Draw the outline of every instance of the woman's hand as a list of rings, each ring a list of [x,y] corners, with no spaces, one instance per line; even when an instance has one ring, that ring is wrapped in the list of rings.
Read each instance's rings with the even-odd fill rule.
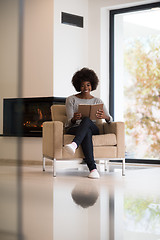
[[[98,119],[106,119],[108,122],[110,119],[110,117],[106,115],[102,109],[100,109],[98,110],[96,115]]]
[[[78,113],[74,113],[74,115],[71,121],[73,122],[71,123],[75,123],[77,121],[75,120],[80,120],[82,118],[82,114],[77,112]]]

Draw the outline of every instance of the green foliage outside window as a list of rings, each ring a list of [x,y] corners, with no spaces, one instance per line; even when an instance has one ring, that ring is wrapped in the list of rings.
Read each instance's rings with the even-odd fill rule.
[[[129,223],[130,220],[132,223],[131,225],[134,230],[139,229],[142,231],[156,232],[160,233],[160,201],[159,197],[155,198],[149,197],[151,198],[139,197],[133,197],[129,196],[131,197],[125,197],[124,206],[124,215],[126,223],[130,224]]]
[[[136,146],[142,143],[147,145],[147,149],[144,157],[149,158],[153,158],[160,159],[160,36],[151,36],[146,39],[141,38],[128,41],[125,45],[124,63],[130,78],[130,84],[125,87],[124,94],[130,103],[128,104],[125,112],[125,116],[126,134],[131,136],[134,140]]]

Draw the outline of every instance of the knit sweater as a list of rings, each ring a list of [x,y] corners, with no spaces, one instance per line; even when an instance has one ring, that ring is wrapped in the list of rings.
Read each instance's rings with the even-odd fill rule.
[[[96,98],[96,97],[89,99],[83,99],[79,98],[74,95],[70,96],[66,99],[66,107],[67,121],[65,127],[67,128],[71,127],[75,127],[79,125],[81,121],[82,120],[77,120],[76,123],[73,124],[71,121],[74,115],[74,113],[78,112],[78,108],[79,104],[98,104],[102,103],[105,104],[103,102],[100,98]],[[113,120],[104,104],[103,108],[105,114],[110,117],[110,122],[114,121]],[[93,122],[96,122],[94,119]]]

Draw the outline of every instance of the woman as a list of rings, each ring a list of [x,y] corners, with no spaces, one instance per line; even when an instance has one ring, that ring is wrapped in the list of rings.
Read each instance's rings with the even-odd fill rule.
[[[78,93],[78,94],[70,96],[66,99],[66,111],[67,117],[66,130],[67,134],[75,135],[74,139],[73,139],[72,143],[65,145],[65,148],[70,154],[74,154],[76,150],[79,147],[80,143],[85,157],[85,161],[90,171],[89,178],[100,178],[94,159],[93,150],[92,135],[99,135],[99,130],[95,123],[95,120],[91,120],[87,117],[83,118],[81,113],[78,113],[78,108],[79,104],[96,104],[103,103],[102,100],[91,95],[91,91],[96,89],[99,81],[97,76],[94,71],[87,68],[83,68],[75,73],[72,79],[72,83]],[[105,119],[108,123],[112,121],[112,118],[108,112],[105,106],[103,106],[103,109],[99,109],[96,115],[98,119]]]

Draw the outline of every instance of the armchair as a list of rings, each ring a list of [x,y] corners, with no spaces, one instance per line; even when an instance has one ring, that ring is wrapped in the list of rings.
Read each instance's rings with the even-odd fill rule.
[[[70,160],[84,158],[83,152],[80,146],[76,151],[74,156],[69,155],[64,149],[64,145],[71,143],[74,137],[73,135],[65,134],[64,124],[66,120],[66,114],[64,105],[52,105],[51,108],[52,121],[43,123],[43,171],[45,171],[45,158],[53,160],[53,176],[56,177],[56,161],[61,160]],[[125,174],[125,143],[124,122],[116,122],[108,123],[98,120],[96,124],[99,128],[101,134],[93,136],[93,141],[94,155],[95,159],[103,159],[105,164],[105,169],[106,171],[107,161],[112,160],[122,160],[122,176],[126,175]]]

